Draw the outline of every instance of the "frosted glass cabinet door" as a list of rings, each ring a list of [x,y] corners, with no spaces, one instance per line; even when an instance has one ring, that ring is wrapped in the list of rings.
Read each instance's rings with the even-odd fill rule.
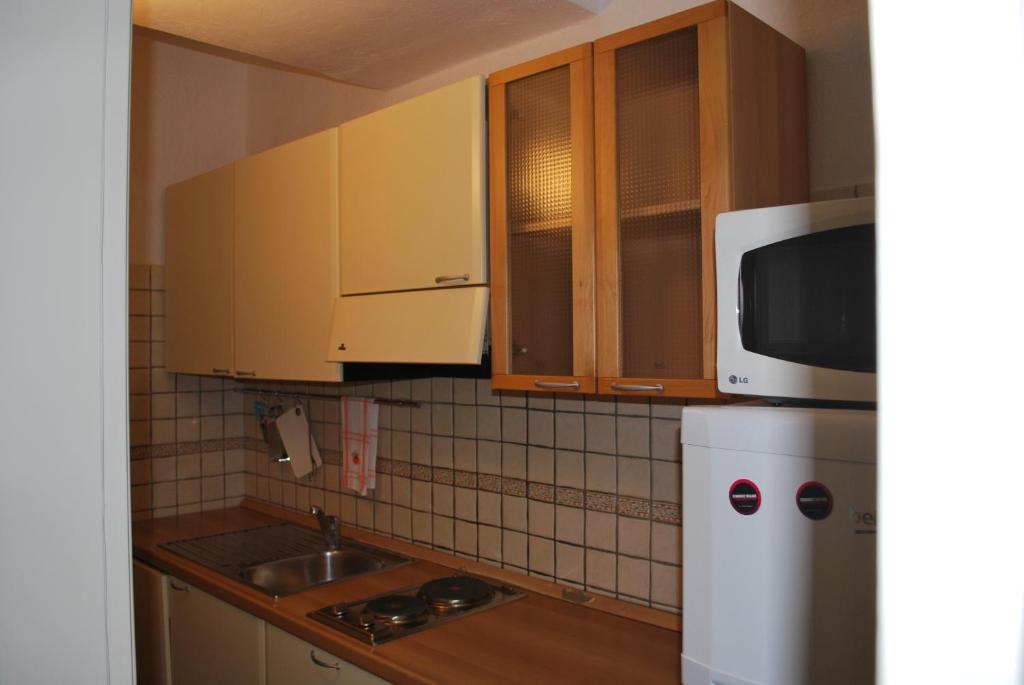
[[[597,185],[597,305],[598,393],[717,398],[716,319],[714,228],[720,212],[807,201],[806,116],[803,49],[732,2],[705,4],[595,41],[595,114]]]
[[[595,387],[593,290],[593,177],[592,60],[590,43],[492,74],[489,83],[491,167],[492,386],[498,389],[552,390],[566,392],[593,392]]]
[[[329,129],[236,162],[235,222],[235,346],[236,374],[240,377],[319,381],[339,381],[339,365],[326,361],[325,349],[329,336],[334,301],[338,288],[337,227],[337,129]]]
[[[341,266],[341,295],[457,286],[486,284],[486,205],[484,84],[482,77],[473,77],[343,124],[339,127]]]
[[[290,634],[268,625],[267,630],[267,676],[266,685],[388,685],[386,681],[343,660],[319,649]]]
[[[166,366],[168,371],[193,374],[231,375],[234,370],[233,330],[234,165],[229,165],[168,187],[165,199],[165,303]]]
[[[265,681],[264,654],[265,625],[263,621],[172,577],[169,582],[172,681],[174,685],[263,685]]]

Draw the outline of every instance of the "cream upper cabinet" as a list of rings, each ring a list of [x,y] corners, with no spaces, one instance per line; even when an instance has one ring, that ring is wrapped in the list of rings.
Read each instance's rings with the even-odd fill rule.
[[[233,328],[234,166],[229,165],[169,187],[166,194],[166,366],[170,372],[231,375],[234,370]]]
[[[236,374],[241,377],[319,381],[339,381],[341,367],[325,360],[324,346],[329,336],[334,299],[338,294],[337,129],[330,129],[244,159],[235,164],[235,234],[234,325]]]
[[[294,636],[271,626],[267,626],[266,645],[266,685],[387,685],[386,681],[345,661],[316,648]]]
[[[263,621],[207,594],[179,580],[169,578],[171,674],[174,685],[262,685],[266,682],[264,662],[265,654],[265,625]]]
[[[487,283],[484,79],[473,77],[343,124],[339,129],[341,253],[341,295],[349,295]]]

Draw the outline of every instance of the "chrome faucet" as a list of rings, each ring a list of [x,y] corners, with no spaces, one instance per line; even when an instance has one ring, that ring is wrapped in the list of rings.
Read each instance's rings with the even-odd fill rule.
[[[329,550],[336,550],[340,547],[341,537],[338,528],[338,520],[336,516],[330,515],[326,515],[321,507],[314,505],[311,508],[311,513],[317,520],[325,542]]]

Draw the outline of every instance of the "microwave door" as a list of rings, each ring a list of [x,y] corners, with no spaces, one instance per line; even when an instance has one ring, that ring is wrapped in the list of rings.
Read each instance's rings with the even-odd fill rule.
[[[865,373],[876,372],[875,269],[875,240],[873,223],[809,233],[759,247],[744,253],[740,261],[737,310],[741,345],[749,352],[810,367]]]

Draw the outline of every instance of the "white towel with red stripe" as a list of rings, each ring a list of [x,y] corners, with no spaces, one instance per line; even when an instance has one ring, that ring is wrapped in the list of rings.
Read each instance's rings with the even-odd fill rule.
[[[365,497],[367,491],[375,488],[379,406],[372,399],[352,397],[343,397],[341,406],[342,412],[342,423],[343,485]]]

